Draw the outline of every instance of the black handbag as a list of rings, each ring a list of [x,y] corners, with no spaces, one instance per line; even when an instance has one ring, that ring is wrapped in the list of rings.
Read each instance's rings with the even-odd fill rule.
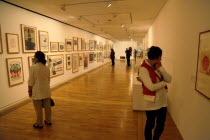
[[[50,100],[51,106],[55,106],[55,104],[52,98],[50,98]]]

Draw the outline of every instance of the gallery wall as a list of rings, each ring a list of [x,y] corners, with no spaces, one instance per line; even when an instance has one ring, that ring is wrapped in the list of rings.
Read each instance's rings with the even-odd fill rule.
[[[98,42],[102,42],[103,45],[107,44],[113,45],[113,42],[104,38],[76,28],[70,26],[51,19],[37,14],[17,7],[4,2],[0,2],[0,15],[1,23],[0,21],[1,31],[3,52],[0,56],[0,62],[1,66],[0,71],[0,111],[16,103],[28,98],[27,88],[27,83],[29,70],[28,57],[34,55],[34,53],[23,53],[22,45],[21,32],[21,24],[36,27],[38,34],[38,30],[47,31],[49,34],[49,42],[65,42],[65,38],[71,38],[76,37],[85,39],[85,42],[89,42],[89,40],[94,40]],[[89,64],[87,69],[84,69],[84,66],[80,66],[78,72],[73,73],[72,70],[66,70],[66,59],[65,54],[82,53],[86,53],[95,52],[93,53],[105,52],[102,50],[96,50],[92,51],[88,50],[84,51],[62,52],[52,52],[50,51],[44,54],[49,55],[54,55],[63,54],[64,58],[64,74],[51,78],[51,87],[54,87],[62,83],[96,68],[111,61],[108,59],[103,59],[103,61],[98,61],[96,60]],[[6,64],[6,58],[13,58],[16,57],[21,57],[23,62],[24,79],[24,83],[14,86],[9,86],[7,69]],[[5,33],[11,33],[18,34],[19,38],[19,42],[20,52],[16,54],[8,54],[7,49]]]
[[[197,65],[198,49],[199,37],[199,33],[205,31],[210,30],[210,0],[169,0],[159,14],[149,31],[145,38],[146,46],[150,46],[155,45],[161,47],[163,51],[162,62],[165,68],[168,72],[172,74],[172,82],[169,86],[168,100],[169,102],[169,111],[179,130],[184,139],[185,140],[210,140],[210,119],[209,121],[210,113],[210,100],[205,97],[195,90],[196,73]],[[210,83],[206,83],[208,87]]]
[[[120,59],[120,56],[126,56],[125,52],[126,48],[132,47],[132,50],[137,49],[137,42],[131,41],[116,41],[118,42],[114,42],[115,56],[116,59]],[[133,58],[133,52],[131,58],[132,60]]]

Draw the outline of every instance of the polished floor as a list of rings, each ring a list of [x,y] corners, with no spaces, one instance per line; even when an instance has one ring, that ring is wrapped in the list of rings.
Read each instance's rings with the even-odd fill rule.
[[[52,109],[52,126],[44,126],[44,128],[40,130],[35,129],[31,126],[35,121],[35,114],[32,102],[29,103],[11,112],[0,117],[0,140],[144,140],[143,134],[145,122],[145,112],[132,111],[132,92],[133,64],[131,67],[127,67],[125,61],[118,60],[114,67],[109,63],[93,71],[87,73],[79,77],[69,81],[53,90],[52,95],[56,105]],[[161,140],[183,140],[179,132],[169,114],[168,115],[166,123],[166,127]]]

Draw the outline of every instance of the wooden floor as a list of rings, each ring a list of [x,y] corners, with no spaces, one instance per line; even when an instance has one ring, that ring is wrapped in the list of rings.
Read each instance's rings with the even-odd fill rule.
[[[44,128],[40,130],[35,129],[31,126],[35,121],[35,113],[31,102],[11,112],[0,117],[0,140],[144,140],[143,134],[145,122],[145,112],[137,112],[132,110],[132,81],[133,67],[126,67],[125,61],[116,61],[116,64],[113,68],[110,63],[103,66],[95,70],[69,81],[61,86],[52,91],[52,98],[54,99],[56,106],[52,108],[52,126],[44,126]],[[169,114],[168,114],[164,133],[161,138],[161,140],[182,140],[181,136]]]

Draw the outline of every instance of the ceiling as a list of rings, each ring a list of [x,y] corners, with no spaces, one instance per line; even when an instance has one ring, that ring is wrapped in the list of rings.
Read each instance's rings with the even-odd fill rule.
[[[143,38],[152,24],[156,17],[159,13],[161,9],[168,0],[108,0],[113,4],[109,7],[107,7],[107,0],[4,0],[6,1],[25,8],[36,12],[53,18],[66,23],[99,35],[106,38],[110,39],[114,41],[128,41],[132,40],[141,43]],[[124,25],[122,28],[122,24]]]

